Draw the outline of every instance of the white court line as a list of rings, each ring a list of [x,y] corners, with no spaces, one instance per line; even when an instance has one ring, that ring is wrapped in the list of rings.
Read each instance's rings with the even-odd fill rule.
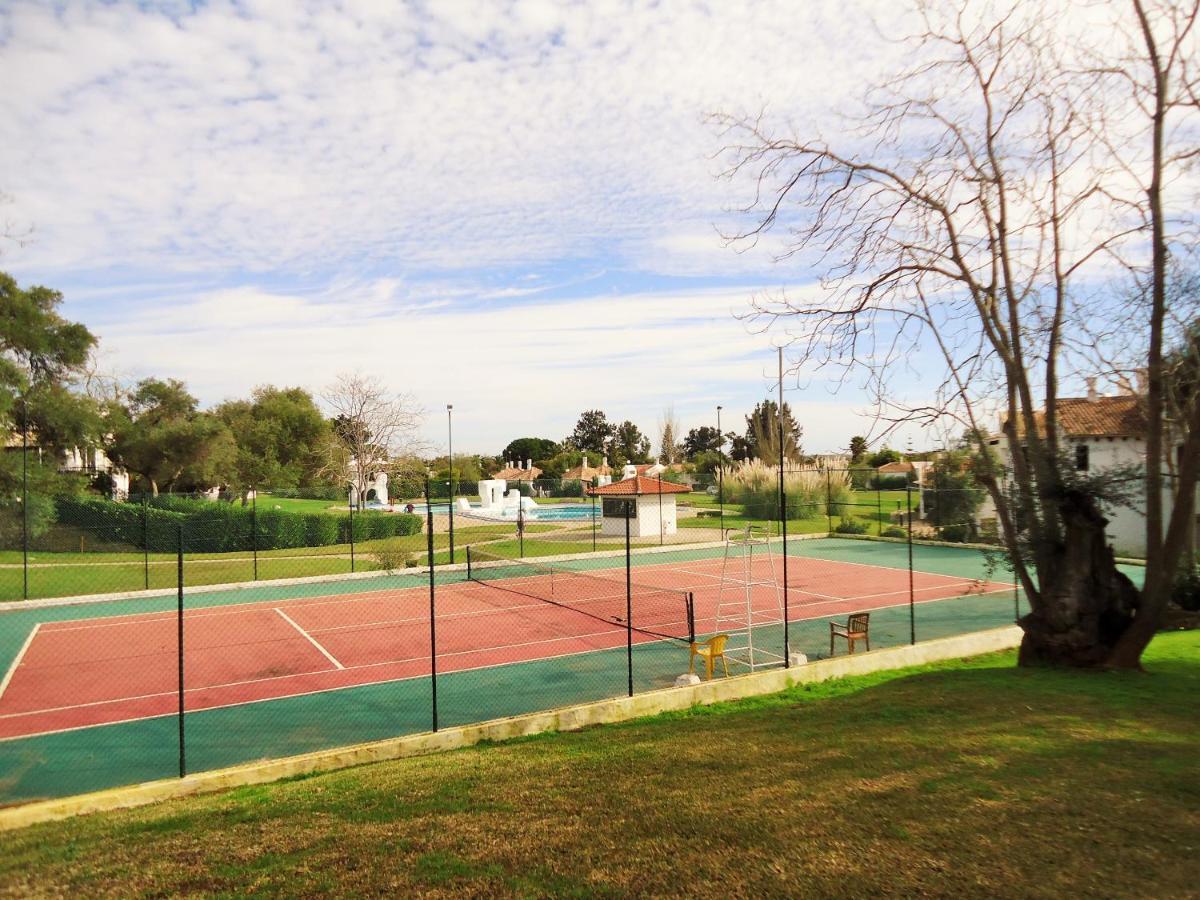
[[[3,696],[24,656],[28,650],[42,623],[37,622],[30,631],[21,647],[12,662],[4,677],[0,682],[0,697]]]
[[[282,610],[276,607],[274,610],[301,635],[306,639],[333,664],[336,668],[340,670],[346,667],[335,657],[320,643]]]

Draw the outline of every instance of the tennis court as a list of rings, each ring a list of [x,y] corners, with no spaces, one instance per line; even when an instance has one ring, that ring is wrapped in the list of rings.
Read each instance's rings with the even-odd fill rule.
[[[708,548],[637,556],[633,563],[632,630],[625,629],[625,558],[590,558],[557,563],[552,572],[527,562],[497,563],[467,580],[461,573],[439,573],[432,624],[428,583],[413,575],[188,596],[181,621],[170,598],[29,610],[0,617],[0,782],[5,800],[60,794],[174,774],[180,699],[179,625],[183,633],[182,700],[186,716],[188,767],[191,771],[429,729],[435,661],[441,725],[465,723],[624,694],[627,688],[626,635],[632,635],[635,690],[668,686],[688,666],[687,640],[715,632],[724,563],[720,550]],[[910,598],[942,634],[994,626],[1013,619],[1013,585],[987,579],[977,553],[930,560],[930,571],[908,571],[894,548],[834,541],[801,541],[789,556],[789,628],[792,646],[815,657],[827,652],[827,621],[854,611],[875,610],[873,647],[908,641]],[[770,587],[751,587],[751,604],[764,609],[778,602]],[[768,559],[755,560],[755,578],[770,578]]]

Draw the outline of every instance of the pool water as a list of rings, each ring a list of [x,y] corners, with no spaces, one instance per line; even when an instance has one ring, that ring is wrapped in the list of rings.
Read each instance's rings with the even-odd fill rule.
[[[553,505],[539,505],[535,514],[526,516],[528,521],[587,521],[593,518],[593,508],[591,504],[555,504]],[[434,503],[431,511],[436,515],[448,515],[450,505]],[[414,514],[426,516],[426,505],[419,504],[414,507]],[[596,505],[594,514],[596,518],[600,518],[600,506]],[[515,521],[515,515],[503,517],[503,521]],[[491,517],[478,516],[494,522],[498,519]],[[479,510],[478,505],[472,505],[472,510]]]

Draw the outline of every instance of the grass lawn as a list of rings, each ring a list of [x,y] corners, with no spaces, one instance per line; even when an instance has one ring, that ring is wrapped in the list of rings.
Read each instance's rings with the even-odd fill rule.
[[[170,895],[198,892],[308,896],[324,893],[360,895],[466,894],[495,896],[669,894],[737,896],[1196,896],[1200,847],[1200,760],[1196,752],[1200,711],[1200,632],[1159,636],[1146,656],[1149,675],[1016,670],[1011,653],[832,682],[764,698],[611,726],[384,764],[31,828],[4,836],[0,889],[11,894]]]

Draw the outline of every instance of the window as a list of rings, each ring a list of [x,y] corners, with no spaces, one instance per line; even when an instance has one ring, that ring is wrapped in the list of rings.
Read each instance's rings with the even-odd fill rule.
[[[1077,471],[1087,471],[1089,468],[1089,448],[1087,444],[1080,443],[1075,446],[1075,467]]]
[[[637,518],[637,503],[631,499],[631,500],[605,498],[602,502],[602,515],[606,518]]]

